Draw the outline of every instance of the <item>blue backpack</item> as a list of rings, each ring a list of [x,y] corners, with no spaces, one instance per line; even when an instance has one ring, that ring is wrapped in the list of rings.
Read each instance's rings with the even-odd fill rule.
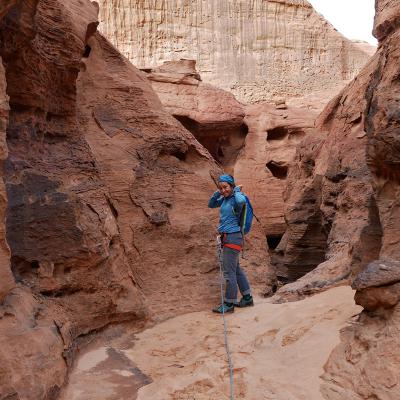
[[[239,226],[240,224],[242,234],[244,235],[250,232],[252,224],[254,213],[253,208],[248,197],[244,194],[243,194],[245,198],[246,201],[242,209],[241,213],[239,217]],[[234,214],[236,215],[235,211],[233,210]]]
[[[242,233],[246,234],[250,232],[252,224],[254,213],[253,208],[248,197],[245,195],[246,202],[242,210],[242,212],[240,218],[240,224],[242,231]]]

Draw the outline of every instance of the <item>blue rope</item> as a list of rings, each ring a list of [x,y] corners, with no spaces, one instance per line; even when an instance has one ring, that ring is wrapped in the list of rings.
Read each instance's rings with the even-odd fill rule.
[[[233,366],[228,342],[227,327],[224,310],[224,293],[223,287],[224,283],[223,268],[222,263],[223,265],[222,258],[223,254],[220,236],[217,236],[217,253],[219,262],[220,274],[220,290],[221,298],[222,316],[224,328],[224,341],[228,364],[230,377],[230,400],[234,400],[234,387]]]

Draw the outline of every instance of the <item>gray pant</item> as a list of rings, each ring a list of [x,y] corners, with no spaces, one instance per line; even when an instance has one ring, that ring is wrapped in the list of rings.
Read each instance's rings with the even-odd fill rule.
[[[237,290],[238,286],[242,295],[251,294],[250,286],[246,275],[244,271],[240,268],[239,261],[240,252],[231,248],[223,247],[222,261],[224,277],[226,281],[225,302],[229,303],[233,303],[237,301]]]

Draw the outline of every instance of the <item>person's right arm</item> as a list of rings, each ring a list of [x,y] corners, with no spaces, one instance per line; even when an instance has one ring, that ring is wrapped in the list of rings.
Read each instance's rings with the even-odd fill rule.
[[[223,201],[223,197],[219,191],[216,191],[211,197],[208,203],[208,207],[211,208],[215,208],[220,207]]]

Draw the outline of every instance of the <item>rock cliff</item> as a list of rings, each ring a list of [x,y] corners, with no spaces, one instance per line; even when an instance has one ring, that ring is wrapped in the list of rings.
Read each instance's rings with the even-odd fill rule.
[[[265,281],[265,276],[273,274],[271,268],[266,268],[270,259],[266,253],[267,242],[271,250],[275,247],[286,230],[284,215],[283,192],[285,191],[287,174],[294,161],[297,145],[306,137],[320,134],[314,127],[317,112],[310,110],[286,105],[284,99],[260,105],[242,106],[232,94],[202,82],[201,77],[195,68],[195,60],[170,61],[152,69],[145,69],[147,76],[167,111],[182,123],[210,153],[226,172],[233,173],[238,184],[243,185],[243,190],[250,197],[257,218],[251,233],[246,239],[249,261],[253,265],[259,265],[259,279],[252,275],[253,281]]]
[[[0,215],[0,297],[0,303],[14,285],[14,280],[11,272],[10,255],[6,240],[5,225],[5,213],[7,205],[7,199],[3,177],[4,173],[4,161],[7,157],[8,151],[6,141],[6,128],[8,123],[9,105],[9,99],[6,90],[6,85],[5,72],[1,57],[0,58],[0,163]]]
[[[257,231],[258,246],[267,233],[276,245],[285,228],[283,213],[288,227],[276,249],[278,266],[287,280],[301,279],[280,289],[275,301],[295,299],[344,283],[351,283],[356,292],[355,301],[364,308],[357,321],[343,331],[341,341],[326,363],[322,391],[327,400],[375,398],[397,399],[399,382],[399,294],[400,226],[399,114],[400,8],[395,0],[377,0],[374,32],[381,44],[378,51],[361,72],[321,113],[314,128],[315,113],[285,105],[285,101],[244,107],[230,94],[201,82],[190,61],[169,63],[139,72],[97,30],[97,6],[89,1],[5,0],[0,7],[0,399],[55,400],[84,338],[115,323],[128,323],[131,330],[179,314],[211,306],[218,297],[213,229],[218,215],[204,207],[221,166],[232,171],[253,199],[266,231]],[[326,30],[321,31],[321,19],[305,1],[229,2],[181,2],[160,2],[151,8],[143,2],[133,2],[141,12],[127,17],[132,22],[139,15],[146,30],[150,11],[157,8],[158,38],[183,47],[187,26],[195,26],[200,49],[206,46],[197,32],[207,32],[210,62],[225,79],[219,86],[231,87],[242,97],[256,102],[262,90],[293,96],[313,89],[314,81],[329,88],[335,81],[352,77],[366,56],[353,50],[354,58],[344,56],[351,45],[325,23]],[[254,25],[262,55],[270,55],[284,76],[269,74],[283,85],[275,92],[265,82],[257,89],[245,79],[270,71],[246,55],[247,49],[254,50],[247,22],[254,11],[259,16]],[[284,79],[297,71],[305,78],[295,87]],[[184,22],[182,31],[171,20],[171,9]],[[279,199],[287,181],[285,211]],[[265,269],[255,268],[254,277],[264,279]],[[261,260],[249,259],[247,265],[265,266]],[[300,338],[295,326],[287,341]],[[307,43],[308,57],[297,49]],[[332,75],[325,74],[329,61],[333,64]],[[288,28],[302,28],[301,38]],[[232,54],[245,66],[240,72]],[[268,331],[255,339],[259,346]],[[312,28],[303,29],[306,16]],[[145,31],[135,30],[140,41]],[[304,332],[312,329],[313,319]],[[307,62],[316,63],[312,71]],[[214,42],[210,37],[224,38]]]
[[[396,399],[399,392],[399,298],[398,294],[400,249],[398,220],[400,207],[399,130],[400,123],[398,97],[399,92],[400,28],[400,10],[396,1],[378,1],[374,31],[380,42],[379,50],[360,74],[329,104],[318,118],[317,128],[324,132],[323,136],[306,139],[297,150],[297,165],[289,174],[289,183],[286,198],[286,220],[289,226],[280,244],[288,275],[294,279],[301,275],[309,263],[318,267],[293,284],[287,285],[279,291],[276,300],[293,299],[337,285],[350,282],[356,291],[355,301],[365,308],[355,323],[342,331],[342,344],[336,348],[325,366],[323,393],[326,399]],[[313,259],[317,253],[321,259]]]
[[[376,4],[377,13],[375,20],[374,32],[380,43],[380,50],[373,65],[373,72],[366,86],[362,87],[366,106],[363,112],[367,164],[372,175],[372,185],[375,204],[369,205],[378,210],[381,238],[375,260],[354,279],[352,285],[357,290],[355,298],[356,303],[364,307],[357,324],[346,329],[342,334],[342,343],[332,354],[325,368],[323,391],[327,399],[383,398],[391,400],[397,399],[400,388],[399,372],[400,368],[399,343],[400,320],[399,315],[400,249],[399,236],[400,184],[399,151],[400,137],[399,133],[400,121],[398,98],[400,91],[398,66],[400,61],[400,9],[398,2],[378,0]]]
[[[345,38],[317,13],[306,0],[271,0],[267,1],[223,0],[173,0],[156,2],[141,0],[100,0],[100,30],[138,67],[155,67],[168,60],[193,59],[197,61],[198,70],[204,81],[234,93],[239,100],[253,103],[279,96],[301,96],[324,87],[336,89],[339,82],[353,78],[370,57],[363,48]]]
[[[0,109],[1,160],[5,160],[4,177],[7,193],[7,203],[1,187],[0,216],[6,215],[6,234],[10,255],[4,237],[4,225],[0,225],[0,256],[2,261],[0,273],[0,399],[56,399],[81,341],[86,335],[118,322],[142,323],[150,319],[161,319],[193,309],[211,305],[217,298],[214,251],[208,251],[214,244],[213,230],[217,216],[205,208],[208,197],[214,190],[213,178],[219,171],[210,154],[179,123],[166,112],[145,77],[97,33],[97,8],[89,1],[72,0],[68,2],[39,0],[28,2],[2,2],[0,9]],[[216,298],[208,297],[204,293],[214,293]]]
[[[233,172],[233,168],[240,150],[243,148],[247,132],[247,127],[244,121],[245,112],[244,108],[231,93],[225,91],[203,82],[196,69],[194,60],[182,60],[175,62],[167,62],[160,66],[152,69],[146,69],[148,78],[166,110],[185,126],[210,153],[217,162],[228,172]]]
[[[288,228],[280,246],[284,253],[284,262],[293,278],[298,278],[307,264],[318,267],[312,274],[292,285],[287,286],[285,290],[318,290],[330,284],[353,277],[375,259],[390,242],[396,247],[391,225],[394,210],[386,203],[394,204],[397,188],[397,154],[395,150],[398,139],[395,133],[396,103],[393,93],[396,74],[385,51],[396,54],[397,44],[391,39],[395,33],[391,33],[381,44],[380,49],[360,74],[345,90],[329,103],[317,120],[317,127],[323,134],[303,142],[297,151],[297,165],[290,173],[285,205]],[[319,253],[319,261],[313,258]],[[385,68],[381,65],[386,61]]]

